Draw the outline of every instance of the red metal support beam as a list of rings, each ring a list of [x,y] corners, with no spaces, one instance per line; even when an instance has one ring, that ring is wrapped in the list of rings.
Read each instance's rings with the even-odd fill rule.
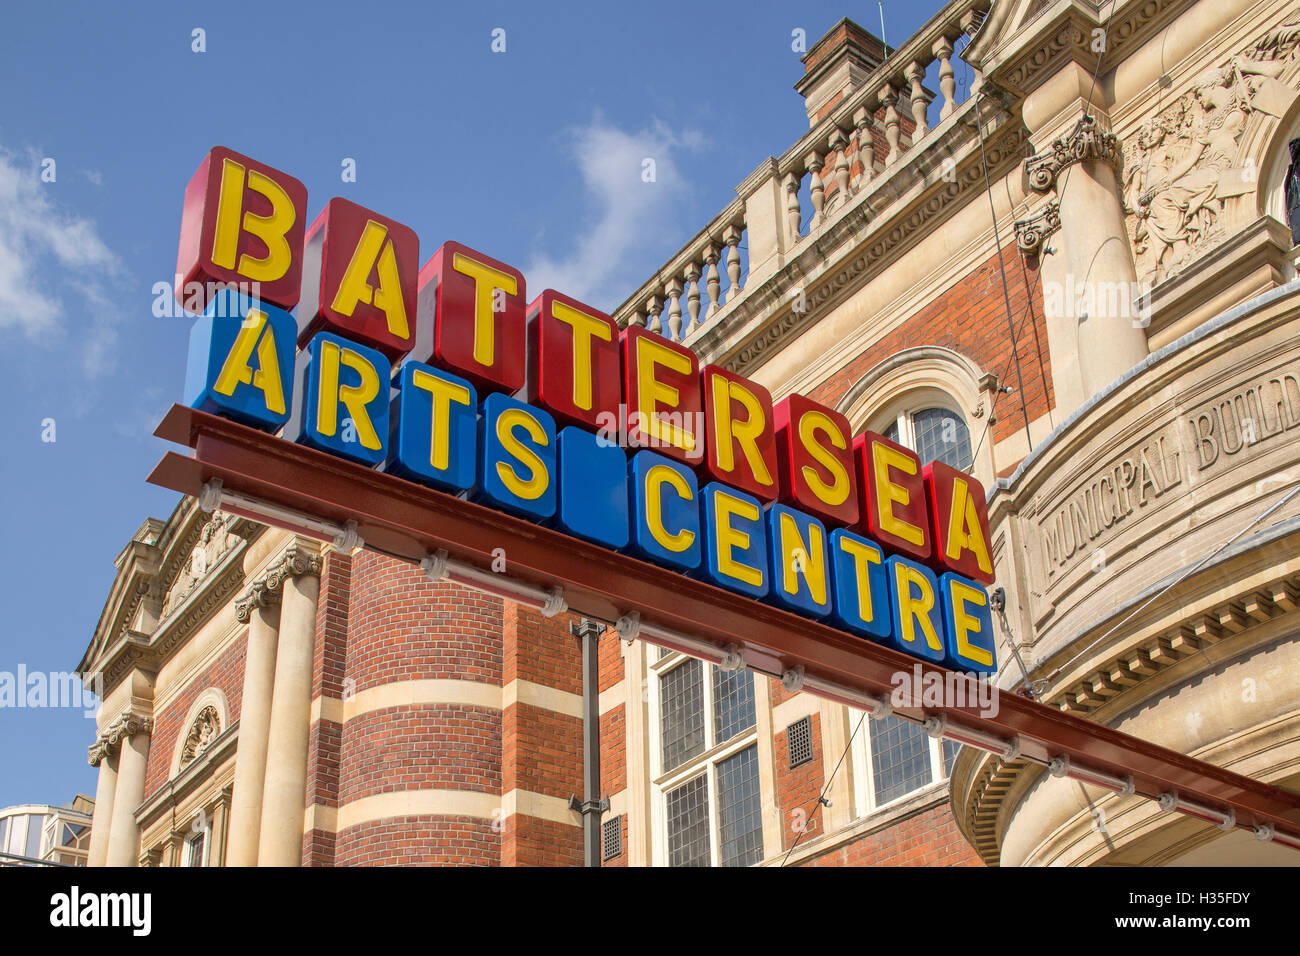
[[[155,435],[195,449],[192,457],[168,452],[149,476],[150,483],[195,496],[209,479],[220,478],[224,488],[340,525],[352,519],[368,547],[415,562],[442,548],[453,558],[487,570],[497,549],[504,549],[508,576],[543,587],[560,587],[572,612],[608,622],[635,611],[644,622],[698,639],[723,657],[729,644],[739,648],[746,666],[775,677],[801,665],[810,684],[829,683],[888,701],[898,672],[946,675],[946,670],[868,640],[506,514],[177,404],[169,411]],[[1002,693],[995,716],[981,716],[977,702],[898,711],[917,718],[944,714],[950,727],[964,727],[1005,740],[1019,739],[1021,755],[1044,764],[1056,757],[1117,777],[1131,776],[1137,793],[1154,799],[1167,792],[1220,811],[1233,810],[1238,828],[1270,825],[1293,840],[1300,834],[1300,794],[1257,781],[1012,693]],[[646,634],[648,641],[699,655],[699,646],[675,645],[661,634]],[[809,686],[808,691],[861,706],[861,702]]]

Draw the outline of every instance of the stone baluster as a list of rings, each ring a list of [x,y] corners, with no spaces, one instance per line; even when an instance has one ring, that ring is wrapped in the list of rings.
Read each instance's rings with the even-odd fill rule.
[[[885,122],[886,134],[889,150],[885,163],[889,166],[896,162],[900,154],[901,119],[897,110],[898,91],[893,84],[886,84],[880,90],[879,97],[882,103],[886,108]]]
[[[688,321],[684,334],[688,334],[694,331],[699,325],[700,305],[701,295],[699,285],[701,270],[698,262],[692,261],[686,265],[683,275],[686,283]]]
[[[738,247],[742,232],[741,228],[735,225],[730,225],[723,231],[723,242],[728,247],[727,262],[727,268],[729,279],[729,284],[726,295],[726,302],[731,303],[741,290],[740,282],[741,262]]]
[[[710,242],[706,247],[703,258],[707,275],[707,287],[710,303],[705,319],[713,316],[718,310],[720,306],[720,280],[718,266],[720,255],[720,251],[716,242]]]
[[[919,61],[912,61],[905,70],[905,76],[910,84],[910,96],[911,108],[915,126],[912,136],[913,143],[920,140],[929,132],[928,115],[928,108],[931,96],[924,88],[923,83],[925,77],[926,67]]]
[[[940,63],[939,76],[940,91],[943,97],[943,103],[940,110],[940,121],[947,119],[956,107],[955,95],[956,91],[955,72],[951,62],[954,46],[952,40],[946,37],[942,37],[933,44],[932,51]]]
[[[835,177],[837,188],[838,201],[841,205],[846,202],[849,196],[850,170],[847,152],[848,139],[842,130],[837,127],[831,135],[829,142],[832,150],[836,152]]]
[[[662,327],[660,316],[663,309],[663,303],[661,297],[656,294],[653,294],[648,297],[646,304],[646,310],[649,316],[646,328],[649,331],[662,334]]]
[[[634,310],[629,317],[627,323],[627,327],[645,327],[645,317],[641,310]]]
[[[824,167],[824,156],[820,153],[813,151],[805,157],[805,165],[809,174],[809,188],[810,196],[813,207],[813,214],[809,227],[811,232],[821,225],[825,200],[825,187],[820,173]]]
[[[875,140],[872,121],[873,117],[871,111],[867,106],[857,108],[853,116],[857,157],[862,166],[862,170],[854,187],[855,191],[862,189],[874,176],[874,146]]]
[[[680,299],[683,289],[679,280],[675,277],[667,282],[664,289],[669,305],[668,316],[668,325],[669,329],[668,336],[673,342],[680,342],[682,337],[682,312]]]
[[[973,36],[983,21],[983,14],[976,10],[970,10],[961,18],[961,30],[968,36]],[[975,96],[981,87],[982,83],[982,72],[972,64],[967,64],[971,66],[973,76],[969,93],[971,97]]]
[[[801,212],[798,191],[800,178],[790,171],[783,179],[783,187],[787,195],[786,204],[786,223],[791,247],[800,240],[800,233]]]

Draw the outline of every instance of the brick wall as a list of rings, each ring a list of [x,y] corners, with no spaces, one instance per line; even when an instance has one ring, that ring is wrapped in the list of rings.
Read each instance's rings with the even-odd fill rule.
[[[997,374],[1001,384],[1017,387],[998,258],[995,254],[896,328],[870,346],[810,392],[809,397],[833,407],[862,376],[885,359],[904,349],[929,345],[946,347],[968,358],[984,371]],[[994,441],[1025,429],[1020,403],[1023,396],[1031,421],[1046,413],[1054,404],[1040,281],[1037,273],[1026,270],[1013,240],[1003,246],[1002,261],[1006,268],[1013,318],[1019,330],[1017,348],[1025,392],[1002,395],[997,406],[997,421],[992,427]]]
[[[168,782],[175,750],[187,729],[182,724],[195,701],[202,692],[211,687],[219,689],[225,694],[229,708],[229,721],[231,725],[239,719],[245,663],[247,637],[246,632],[238,637],[214,662],[193,677],[179,694],[165,707],[154,711],[154,723],[147,760],[145,793],[147,798]]]
[[[796,838],[807,840],[824,832],[822,808],[816,801],[825,783],[819,714],[813,713],[811,717],[812,758],[796,767],[789,768],[788,728],[774,726],[775,748],[776,801],[780,812],[783,849],[788,849]],[[802,838],[797,828],[802,823]]]
[[[868,834],[833,850],[805,861],[801,865],[820,866],[983,866],[982,862],[958,829],[949,804],[945,802],[902,819],[887,828]]]

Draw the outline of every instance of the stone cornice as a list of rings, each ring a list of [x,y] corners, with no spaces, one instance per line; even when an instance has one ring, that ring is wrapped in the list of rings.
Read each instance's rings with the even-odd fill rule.
[[[1053,141],[1047,149],[1027,158],[1023,163],[1029,189],[1042,193],[1052,190],[1058,177],[1065,168],[1073,163],[1094,160],[1105,162],[1119,170],[1122,165],[1122,151],[1119,139],[1112,133],[1102,130],[1095,115],[1088,112],[1080,117],[1070,133]]]

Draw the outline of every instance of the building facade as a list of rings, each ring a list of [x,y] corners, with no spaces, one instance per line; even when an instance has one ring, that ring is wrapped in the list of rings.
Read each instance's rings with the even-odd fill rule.
[[[79,795],[71,802],[62,806],[44,805],[21,805],[0,809],[0,866],[15,866],[49,864],[68,866],[85,866],[87,861],[91,832],[93,802],[86,795]]]
[[[620,325],[645,325],[783,396],[800,392],[872,430],[973,474],[987,487],[1001,612],[998,685],[1272,784],[1300,784],[1300,614],[1300,313],[1294,144],[1300,143],[1300,18],[1286,0],[1226,4],[1209,0],[954,0],[896,49],[845,19],[803,56],[808,132],[782,154],[761,161],[723,208],[616,310]],[[167,521],[147,520],[117,559],[118,576],[79,671],[105,673],[106,702],[90,761],[100,768],[89,863],[115,865],[577,864],[581,861],[582,701],[581,649],[573,621],[425,577],[421,570],[368,552],[349,554],[184,500]],[[608,633],[599,640],[599,704],[605,865],[1099,865],[1300,862],[1293,852],[1001,758],[934,740],[906,720],[872,719],[743,670],[731,671]]]

